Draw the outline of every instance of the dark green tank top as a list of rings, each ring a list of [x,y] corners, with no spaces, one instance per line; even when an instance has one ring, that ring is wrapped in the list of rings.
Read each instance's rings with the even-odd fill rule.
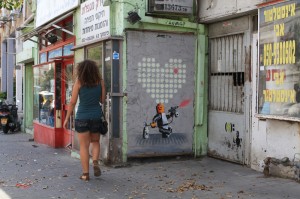
[[[99,102],[102,90],[101,87],[100,83],[99,85],[93,87],[89,87],[85,86],[81,87],[79,91],[79,103],[75,118],[78,119],[100,119],[102,115],[102,110],[100,105]]]

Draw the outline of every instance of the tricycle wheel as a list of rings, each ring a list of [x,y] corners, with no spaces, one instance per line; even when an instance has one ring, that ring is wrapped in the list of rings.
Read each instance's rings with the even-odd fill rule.
[[[143,137],[144,139],[148,139],[149,137],[149,129],[146,127],[144,127],[143,132]]]

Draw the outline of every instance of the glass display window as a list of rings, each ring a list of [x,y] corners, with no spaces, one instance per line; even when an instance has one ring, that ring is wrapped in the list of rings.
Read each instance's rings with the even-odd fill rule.
[[[103,78],[105,83],[106,91],[106,92],[110,92],[111,90],[111,41],[105,41],[107,42],[103,42],[97,45],[91,46],[86,49],[86,58],[92,60],[96,62],[99,68],[101,75]]]
[[[297,15],[300,14],[300,0],[295,1],[289,1],[267,6],[259,9],[259,58],[258,107],[257,112],[263,117],[284,118],[290,120],[300,120],[300,69],[299,65],[300,61],[300,54],[298,49],[299,45],[300,31],[300,22]],[[287,12],[282,16],[287,7],[292,12]]]
[[[33,113],[34,117],[34,120],[38,121],[39,123],[54,127],[54,120],[55,98],[55,92],[54,67],[54,63],[45,63],[45,64],[33,67],[34,77],[34,101],[33,105],[34,109]]]

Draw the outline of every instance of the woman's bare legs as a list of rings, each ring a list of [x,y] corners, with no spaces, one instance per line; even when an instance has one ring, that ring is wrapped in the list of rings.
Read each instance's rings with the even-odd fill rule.
[[[91,139],[90,133],[88,130],[87,132],[79,133],[78,132],[78,136],[80,147],[80,158],[82,166],[83,173],[89,173],[89,147]]]
[[[100,141],[99,143],[100,138],[100,134],[98,133],[95,133],[91,134],[92,151],[93,168],[94,170],[94,176],[100,176],[101,174],[101,172],[99,164],[100,145]]]
[[[98,133],[91,133],[91,137],[92,149],[92,159],[93,161],[96,160],[98,161],[100,152],[100,141],[99,143],[100,138],[100,134]]]

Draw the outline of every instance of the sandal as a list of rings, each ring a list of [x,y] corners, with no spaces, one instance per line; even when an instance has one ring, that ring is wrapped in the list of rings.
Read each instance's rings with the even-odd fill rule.
[[[101,175],[101,172],[98,160],[94,160],[93,162],[94,176],[98,177],[99,176]]]
[[[89,181],[89,173],[84,173],[80,176],[79,180],[80,179],[84,181]]]

